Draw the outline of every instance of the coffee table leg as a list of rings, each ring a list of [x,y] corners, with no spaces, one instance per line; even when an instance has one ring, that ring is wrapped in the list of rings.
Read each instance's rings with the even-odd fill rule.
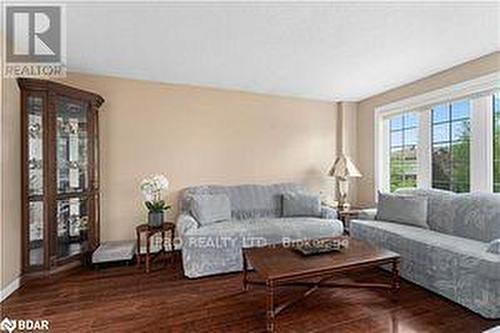
[[[399,260],[400,259],[397,259],[393,261],[392,266],[392,293],[395,300],[399,299],[400,283],[400,282]]]
[[[274,304],[274,284],[272,280],[266,280],[267,298],[267,332],[274,332],[275,321]]]
[[[243,291],[247,291],[248,290],[248,286],[247,281],[248,283],[247,277],[247,273],[248,267],[247,269],[248,264],[247,263],[247,259],[244,253],[243,254],[243,278],[242,283],[243,287]]]

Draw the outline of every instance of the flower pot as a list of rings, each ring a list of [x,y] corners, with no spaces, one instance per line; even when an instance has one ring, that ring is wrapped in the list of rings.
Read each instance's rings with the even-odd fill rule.
[[[148,221],[149,225],[154,226],[161,226],[164,222],[164,212],[149,212],[148,215]]]

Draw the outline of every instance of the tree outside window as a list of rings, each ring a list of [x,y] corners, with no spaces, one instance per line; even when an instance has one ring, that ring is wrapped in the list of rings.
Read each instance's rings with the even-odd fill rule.
[[[390,182],[391,193],[399,188],[412,187],[417,187],[417,171],[418,173],[417,160],[418,132],[418,114],[414,113],[406,113],[392,117],[390,120]]]
[[[438,105],[432,108],[432,187],[457,192],[468,192],[470,189],[470,103],[468,99],[460,101]]]

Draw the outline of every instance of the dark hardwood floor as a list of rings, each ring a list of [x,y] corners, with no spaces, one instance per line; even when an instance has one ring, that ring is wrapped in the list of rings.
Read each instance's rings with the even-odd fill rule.
[[[166,267],[156,262],[150,275],[133,266],[103,268],[98,271],[79,269],[66,276],[28,282],[2,303],[2,317],[6,316],[12,319],[46,319],[50,321],[51,332],[261,332],[265,330],[265,294],[261,287],[252,287],[245,294],[241,290],[241,274],[231,274],[192,280],[183,277],[178,259],[174,265]],[[277,321],[277,332],[452,332],[480,332],[493,326],[500,325],[500,321],[486,320],[462,307],[412,284],[403,281],[400,302],[393,302],[384,291],[352,289],[321,290],[279,315]],[[380,281],[389,279],[389,274],[379,270],[371,270],[361,273],[340,276],[345,280],[363,281],[376,279]],[[277,303],[300,294],[301,289],[279,289]]]

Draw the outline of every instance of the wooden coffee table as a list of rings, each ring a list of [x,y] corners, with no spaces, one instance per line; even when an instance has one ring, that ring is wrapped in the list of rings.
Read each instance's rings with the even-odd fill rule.
[[[292,248],[280,245],[246,249],[243,250],[243,290],[248,290],[248,284],[265,285],[267,292],[267,331],[274,331],[276,316],[287,307],[308,296],[320,288],[337,288],[341,287],[356,288],[380,288],[389,290],[395,299],[398,299],[400,286],[399,279],[399,264],[400,256],[396,253],[372,246],[365,242],[347,237],[338,237],[338,241],[347,242],[348,246],[339,252],[334,252],[309,256],[304,256]],[[336,273],[358,270],[381,265],[392,264],[392,278],[390,283],[338,283],[330,282]],[[275,287],[290,286],[310,287],[307,291],[298,299],[276,306],[274,302]],[[248,262],[252,265],[258,276],[263,280],[248,280]]]

